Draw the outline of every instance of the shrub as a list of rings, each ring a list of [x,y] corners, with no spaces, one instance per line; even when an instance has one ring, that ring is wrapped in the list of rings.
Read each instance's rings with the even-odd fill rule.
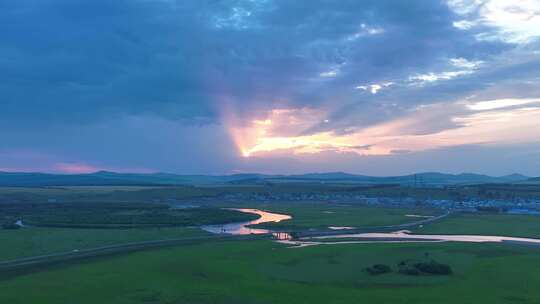
[[[413,267],[403,267],[399,269],[399,273],[407,275],[417,276],[422,274],[419,270]]]
[[[414,266],[420,271],[427,274],[438,275],[448,275],[452,274],[452,270],[449,265],[444,264],[436,262],[437,261],[432,260],[431,262],[425,263],[416,263]]]
[[[399,269],[399,273],[407,275],[452,275],[452,270],[450,266],[445,264],[439,263],[433,260],[429,262],[419,262],[411,264],[411,263],[400,262],[398,265]]]
[[[392,272],[392,268],[387,265],[381,264],[376,264],[372,266],[365,268],[365,271],[369,273],[371,275],[377,275],[381,274],[388,273]]]

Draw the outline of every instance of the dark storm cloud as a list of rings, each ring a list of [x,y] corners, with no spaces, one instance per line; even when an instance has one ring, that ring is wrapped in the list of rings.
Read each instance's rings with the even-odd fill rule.
[[[445,1],[343,0],[182,0],[44,0],[0,1],[0,151],[9,161],[0,164],[1,169],[8,162],[24,164],[31,158],[35,163],[68,161],[89,162],[99,168],[156,168],[160,170],[197,173],[228,172],[249,165],[238,159],[238,151],[221,123],[225,112],[232,112],[237,119],[250,122],[275,108],[313,108],[323,112],[326,119],[304,130],[294,130],[296,134],[307,135],[323,131],[345,134],[380,123],[414,115],[418,120],[401,131],[408,134],[430,134],[463,126],[452,116],[464,114],[464,108],[453,103],[472,96],[477,100],[514,97],[537,97],[540,59],[538,41],[520,45],[499,39],[478,39],[479,35],[495,37],[500,29],[485,24],[466,30],[456,28],[452,22],[464,18],[451,10]],[[423,83],[413,80],[420,75],[444,75],[450,71],[462,73],[455,77]],[[481,69],[457,67],[450,60],[460,58],[469,63],[482,62]],[[416,115],[417,108],[431,105],[436,108],[427,115]],[[367,150],[372,146],[360,143],[356,149]],[[404,159],[415,153],[395,153]]]
[[[2,71],[0,89],[2,97],[1,121],[19,121],[25,124],[43,122],[83,122],[125,115],[152,114],[198,123],[216,120],[220,100],[232,100],[239,111],[261,110],[284,101],[291,106],[312,106],[332,99],[338,104],[363,104],[371,101],[350,94],[351,88],[360,83],[404,77],[413,70],[434,65],[442,56],[480,57],[498,52],[502,45],[476,41],[471,34],[465,34],[451,26],[452,14],[444,4],[434,1],[403,2],[389,1],[300,1],[180,1],[146,0],[123,1],[42,0],[4,3],[0,15],[3,26],[3,42],[0,48]],[[380,28],[385,34],[371,35],[355,39],[349,37],[371,28]],[[336,65],[342,65],[338,75],[324,80],[318,75]]]
[[[89,121],[100,118],[104,115],[117,115],[150,111],[156,106],[176,105],[174,114],[183,117],[205,115],[208,110],[201,101],[208,97],[200,95],[201,86],[197,81],[197,74],[185,71],[198,71],[192,60],[175,51],[196,34],[197,27],[187,29],[176,22],[177,18],[189,23],[189,19],[196,19],[190,14],[169,14],[165,3],[142,1],[71,1],[39,1],[16,4],[0,13],[5,33],[0,51],[4,56],[1,92],[3,97],[3,120],[12,118],[30,121]],[[183,53],[189,52],[189,48],[184,48]]]

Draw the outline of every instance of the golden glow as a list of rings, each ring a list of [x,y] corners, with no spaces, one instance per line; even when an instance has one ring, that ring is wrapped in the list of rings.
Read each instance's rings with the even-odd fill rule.
[[[532,100],[498,100],[486,102],[479,102],[471,105],[462,103],[433,105],[420,107],[409,116],[385,122],[366,128],[351,129],[348,134],[337,134],[332,131],[321,131],[303,135],[304,131],[318,125],[327,125],[329,121],[322,111],[310,109],[276,109],[268,112],[267,117],[254,120],[242,127],[229,126],[229,131],[235,141],[242,156],[247,158],[278,153],[297,154],[315,154],[324,152],[351,153],[362,155],[388,155],[399,153],[420,151],[469,144],[501,144],[537,141],[540,137],[540,108],[534,107],[511,109],[501,107],[521,105],[532,105]],[[448,125],[443,125],[440,132],[431,132],[430,124],[440,120],[447,121]],[[452,115],[452,110],[459,114]]]

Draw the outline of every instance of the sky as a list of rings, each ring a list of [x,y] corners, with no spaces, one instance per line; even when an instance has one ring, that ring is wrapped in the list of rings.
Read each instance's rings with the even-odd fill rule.
[[[84,173],[102,170],[125,172],[168,172],[186,174],[227,174],[251,172],[289,174],[338,171],[379,176],[431,171],[454,173],[471,172],[495,175],[518,173],[540,177],[540,0],[421,0],[409,1],[385,0],[35,0],[16,1],[0,0],[0,171],[34,171],[64,173]]]

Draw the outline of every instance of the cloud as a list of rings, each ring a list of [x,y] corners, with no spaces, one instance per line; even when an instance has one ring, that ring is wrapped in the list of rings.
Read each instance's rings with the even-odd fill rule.
[[[511,106],[531,104],[531,100],[498,100],[468,104],[464,102],[458,102],[451,104],[420,105],[415,111],[406,116],[364,128],[359,127],[352,129],[346,134],[340,134],[329,131],[324,131],[307,134],[296,135],[277,132],[261,132],[256,123],[255,131],[243,131],[254,135],[252,141],[241,148],[245,156],[252,156],[256,154],[278,151],[282,152],[287,151],[293,154],[316,154],[328,151],[332,151],[340,153],[349,152],[361,155],[389,155],[400,151],[417,152],[466,145],[502,145],[535,142],[539,135],[536,131],[522,132],[522,130],[534,130],[540,116],[540,107],[506,108]],[[275,130],[281,129],[272,121],[267,120],[266,126],[272,125]],[[314,122],[309,120],[300,122],[305,127]],[[287,121],[280,121],[287,126]]]
[[[534,39],[540,38],[540,3],[535,0],[509,1],[501,0],[489,0],[485,1],[471,0],[448,0],[449,7],[460,16],[465,19],[453,22],[453,26],[463,30],[469,30],[475,27],[489,27],[496,28],[498,32],[482,31],[477,34],[477,38],[481,40],[500,40],[518,44],[527,43]]]
[[[449,58],[450,67],[454,70],[438,72],[431,72],[423,74],[418,74],[410,76],[408,80],[415,85],[424,85],[428,83],[444,80],[450,80],[454,78],[469,75],[474,73],[480,67],[483,62],[479,60],[475,61],[470,61],[464,58]]]
[[[373,94],[377,94],[380,90],[386,87],[388,87],[394,84],[393,82],[383,82],[385,83],[378,84],[374,84],[357,86],[356,89],[360,89],[365,91],[368,90]]]
[[[64,173],[76,174],[89,173],[100,171],[101,169],[90,165],[77,163],[59,163],[54,166],[54,169]]]
[[[511,2],[494,0],[484,2],[464,0],[415,2],[374,0],[312,1],[268,0],[185,1],[167,0],[43,0],[39,1],[13,1],[0,4],[0,18],[5,25],[0,48],[0,129],[0,149],[48,155],[47,169],[63,163],[100,168],[140,168],[151,170],[192,172],[226,172],[231,169],[244,169],[260,155],[276,154],[308,158],[315,154],[322,158],[337,153],[359,157],[371,155],[388,156],[400,150],[410,150],[409,155],[466,144],[477,145],[489,142],[506,146],[515,128],[503,129],[499,121],[508,119],[517,126],[535,129],[533,101],[540,97],[540,46],[538,39],[536,1]],[[38,167],[39,160],[23,152],[16,163],[22,167],[25,158]],[[532,131],[520,138],[522,143],[533,141]],[[250,155],[250,161],[241,157],[242,152]],[[10,162],[3,160],[0,165],[7,168]]]
[[[81,123],[127,115],[157,115],[194,124],[219,122],[222,99],[231,100],[239,114],[247,118],[260,109],[269,110],[282,100],[294,106],[325,104],[331,97],[336,104],[349,103],[355,98],[339,94],[344,85],[365,82],[379,84],[378,79],[400,74],[414,67],[429,65],[431,60],[471,43],[476,49],[488,51],[489,42],[478,42],[447,25],[452,14],[439,4],[413,5],[384,1],[330,3],[322,1],[292,3],[285,1],[121,1],[44,0],[39,2],[23,2],[4,4],[0,18],[11,25],[6,31],[0,53],[3,73],[0,88],[3,98],[2,122],[27,121],[19,124]],[[343,39],[359,33],[366,33],[352,40]],[[318,75],[333,81],[319,82]],[[432,15],[438,18],[416,18],[425,15]],[[444,34],[445,40],[437,39]]]
[[[540,104],[540,98],[527,99],[500,99],[485,101],[478,101],[472,104],[466,105],[469,109],[478,111],[487,110],[491,110],[510,107],[516,106],[520,106],[534,104],[538,107]]]

